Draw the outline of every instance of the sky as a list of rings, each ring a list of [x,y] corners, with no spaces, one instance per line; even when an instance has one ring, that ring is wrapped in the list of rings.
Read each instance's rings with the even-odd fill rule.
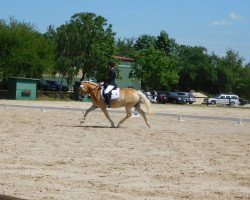
[[[167,32],[171,38],[175,39],[178,44],[183,44],[193,46],[203,46],[208,50],[208,54],[213,52],[219,56],[224,56],[227,50],[231,49],[239,53],[239,56],[244,58],[245,64],[250,62],[250,0],[70,0],[0,0],[0,18],[8,21],[10,16],[20,21],[28,22],[36,26],[38,31],[42,33],[46,33],[48,25],[54,25],[54,27],[58,27],[70,20],[71,16],[80,12],[92,12],[107,19],[107,24],[112,24],[113,30],[116,34],[116,38],[137,38],[143,34],[158,36],[162,30]]]

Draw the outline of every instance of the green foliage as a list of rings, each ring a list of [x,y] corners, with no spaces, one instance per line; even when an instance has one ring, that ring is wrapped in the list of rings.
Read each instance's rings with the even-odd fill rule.
[[[145,50],[151,48],[155,48],[156,46],[156,40],[157,40],[155,36],[153,36],[144,34],[140,36],[136,41],[134,46],[136,50]]]
[[[134,57],[136,52],[135,45],[135,39],[133,38],[126,38],[123,40],[119,38],[116,42],[115,45],[115,55],[121,56],[124,57],[129,57],[133,58]]]
[[[132,67],[131,77],[141,80],[143,88],[148,89],[165,90],[169,90],[177,85],[179,76],[178,73],[179,72],[178,65],[178,61],[175,57],[173,51],[177,45],[174,40],[170,38],[166,32],[162,31],[158,37],[147,35],[143,35],[138,38],[135,43],[133,47],[135,51],[135,63]]]
[[[178,45],[176,43],[174,39],[170,38],[168,34],[164,31],[161,31],[159,36],[157,37],[156,44],[157,49],[159,49],[166,53],[166,55],[170,55],[170,54],[174,55],[176,53],[176,49]]]
[[[177,85],[179,76],[178,75],[177,61],[172,58],[165,55],[165,53],[160,50],[151,47],[151,48],[146,49],[138,52],[136,56],[136,62],[132,69],[133,69],[131,76],[138,78],[143,81],[143,84],[145,88],[150,89],[158,89],[162,88],[166,89],[170,89],[172,85]]]
[[[0,47],[1,45],[0,54],[1,57],[0,62],[0,77],[5,78],[15,76],[15,77],[40,78],[43,73],[49,72],[54,62],[54,58],[53,45],[50,41],[41,34],[34,29],[34,27],[27,23],[18,21],[11,17],[9,24],[5,21],[0,21]]]
[[[242,68],[241,68],[239,72],[239,77],[236,82],[234,91],[239,95],[242,97],[246,98],[250,100],[250,88],[249,90],[250,86],[250,68],[246,67]]]
[[[211,57],[207,54],[207,50],[203,47],[198,47],[196,46],[194,47],[182,45],[179,48],[180,74],[179,85],[179,89],[183,91],[188,91],[192,90],[201,91],[212,92],[214,88],[210,87],[213,86],[217,78],[216,73],[216,71],[214,67],[211,63]]]
[[[65,24],[61,26],[55,30],[50,31],[52,34],[55,41],[56,50],[57,58],[58,56],[56,71],[63,75],[63,76],[67,76],[69,81],[81,70],[82,74],[82,80],[86,75],[89,77],[96,77],[96,79],[103,79],[106,75],[106,67],[108,62],[114,54],[114,35],[115,35],[112,31],[112,26],[107,24],[107,20],[103,16],[98,16],[93,13],[77,13],[71,17],[71,20]]]

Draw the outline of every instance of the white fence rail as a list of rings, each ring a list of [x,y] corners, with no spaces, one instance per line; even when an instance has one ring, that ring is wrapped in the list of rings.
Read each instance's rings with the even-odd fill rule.
[[[244,122],[246,123],[250,123],[250,118],[231,117],[215,116],[194,115],[183,114],[163,113],[155,113],[155,115],[164,116],[168,116],[177,118],[180,122],[181,121],[185,118],[197,119],[202,120],[212,120],[231,121],[235,122],[239,125],[240,125]],[[0,107],[7,109],[10,108],[14,108],[33,109],[37,109],[42,111],[51,110],[59,110],[70,111],[83,112],[87,109],[77,108],[58,107],[46,106],[42,106],[26,105],[6,104],[0,104]],[[113,112],[120,113],[124,113],[124,111],[111,109],[108,111]],[[96,110],[92,111],[94,112],[101,112],[100,108]]]

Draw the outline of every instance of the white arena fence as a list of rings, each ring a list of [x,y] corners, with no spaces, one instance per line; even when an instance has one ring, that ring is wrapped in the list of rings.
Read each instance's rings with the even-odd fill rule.
[[[242,125],[243,122],[248,123],[250,123],[250,118],[229,117],[216,116],[212,116],[194,115],[183,114],[163,113],[155,113],[155,115],[164,116],[168,116],[177,118],[179,121],[183,121],[184,118],[198,119],[201,120],[214,120],[227,121],[231,121],[235,122],[239,125]],[[40,106],[26,105],[6,104],[0,104],[0,107],[7,109],[10,108],[33,109],[37,109],[45,112],[47,110],[60,110],[69,111],[82,112],[82,113],[87,109],[77,108],[57,107],[47,106]],[[110,109],[109,112],[124,113],[124,111],[118,110]],[[99,109],[95,110],[91,112],[103,112]]]

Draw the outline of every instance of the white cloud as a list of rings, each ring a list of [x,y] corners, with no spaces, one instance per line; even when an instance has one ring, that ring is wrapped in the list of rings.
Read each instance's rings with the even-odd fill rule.
[[[231,23],[223,19],[221,20],[217,20],[212,22],[211,24],[217,26],[224,26],[232,24]]]
[[[231,13],[230,14],[230,19],[234,21],[242,21],[245,19],[240,15],[237,14],[233,12]]]
[[[234,24],[232,23],[239,21],[237,22],[243,21],[245,20],[243,16],[240,15],[235,13],[236,12],[232,12],[229,14],[229,18],[228,16],[227,19],[216,20],[211,23],[211,25],[218,26],[224,26]]]

